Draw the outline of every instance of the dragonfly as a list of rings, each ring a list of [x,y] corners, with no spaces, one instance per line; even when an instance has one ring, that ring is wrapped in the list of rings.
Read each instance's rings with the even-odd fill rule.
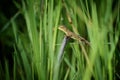
[[[74,33],[67,28],[63,25],[62,25],[57,28],[62,31],[66,34],[66,36],[76,40],[84,42],[86,44],[90,45],[90,43],[84,38]]]

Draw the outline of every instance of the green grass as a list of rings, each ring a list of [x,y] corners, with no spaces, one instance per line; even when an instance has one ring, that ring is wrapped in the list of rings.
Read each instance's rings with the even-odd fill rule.
[[[12,45],[14,49],[13,58],[13,62],[12,74],[10,71],[9,64],[5,58],[5,73],[2,69],[1,63],[0,66],[0,75],[3,71],[4,72],[3,76],[0,76],[1,78],[0,79],[13,80],[69,80],[89,80],[93,79],[98,80],[115,80],[116,78],[116,73],[120,76],[117,72],[115,68],[116,67],[115,62],[117,60],[115,56],[119,54],[119,48],[116,46],[120,44],[119,40],[120,34],[120,9],[119,4],[120,6],[120,2],[119,0],[114,7],[112,10],[113,0],[90,1],[86,0],[85,1],[81,0],[63,0],[65,1],[59,0],[58,1],[52,0],[27,0],[26,2],[22,1],[22,3],[21,8],[19,4],[20,3],[15,2],[16,7],[18,7],[20,11],[18,11],[19,13],[16,17],[12,17],[10,21],[6,24],[12,24],[11,26],[14,37],[14,44]],[[79,45],[78,41],[73,40],[68,41],[65,47],[63,55],[61,59],[61,63],[58,62],[59,66],[56,71],[55,67],[57,64],[57,60],[64,35],[61,31],[58,30],[59,25],[64,25],[75,33],[80,35],[87,39],[90,43],[90,46],[89,46],[82,44],[89,57],[89,59],[90,65],[88,65],[81,48]],[[22,15],[21,22],[22,25],[22,19],[26,23],[21,26],[24,31],[20,31],[19,25],[17,19],[20,15],[21,14]],[[71,18],[72,22],[70,23],[68,19],[69,18]],[[3,31],[7,28],[6,25],[2,32],[5,32]]]

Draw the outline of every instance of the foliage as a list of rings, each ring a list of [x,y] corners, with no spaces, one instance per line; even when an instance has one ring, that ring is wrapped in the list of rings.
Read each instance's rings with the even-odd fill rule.
[[[12,56],[12,61],[13,65],[10,68],[10,62],[5,58],[0,64],[0,79],[13,80],[64,80],[89,80],[93,79],[98,80],[113,80],[120,79],[120,73],[117,69],[120,59],[119,61],[120,54],[119,56],[120,44],[119,40],[120,34],[120,5],[120,1],[106,0],[100,0],[102,1],[96,0],[56,0],[25,0],[27,1],[22,0],[21,4],[14,1],[14,3],[18,9],[18,11],[15,16],[12,17],[4,27],[0,31],[1,40],[12,48],[13,51],[9,52]],[[68,41],[66,46],[64,50],[64,54],[61,59],[61,63],[56,61],[60,51],[60,47],[65,34],[58,30],[59,25],[64,25],[72,31],[77,34],[85,38],[90,42],[90,46],[81,43],[85,49],[85,51],[89,58],[90,66],[87,62],[83,54],[82,47],[79,46],[79,42],[74,40]],[[4,36],[8,30],[9,31],[9,35],[14,41],[9,40],[5,40]],[[56,71],[55,65],[60,64]],[[10,41],[7,43],[5,42]]]

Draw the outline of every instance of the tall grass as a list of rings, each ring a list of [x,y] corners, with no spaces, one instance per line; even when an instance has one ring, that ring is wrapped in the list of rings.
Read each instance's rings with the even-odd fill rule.
[[[81,0],[57,0],[59,1],[51,0],[31,0],[23,1],[25,0],[22,1],[22,5],[20,8],[20,14],[22,14],[26,25],[22,26],[23,29],[25,29],[25,32],[20,32],[19,27],[17,24],[17,18],[10,21],[12,25],[13,32],[15,41],[15,44],[13,44],[14,49],[14,53],[13,58],[14,59],[13,72],[12,77],[10,74],[9,69],[9,65],[6,60],[5,63],[5,72],[6,80],[12,80],[10,79],[17,80],[62,80],[89,80],[93,79],[98,80],[115,80],[115,61],[115,56],[117,48],[117,44],[119,44],[120,24],[120,18],[119,14],[120,6],[119,8],[120,2],[119,0],[115,5],[113,4],[113,0],[90,1],[86,0],[85,1]],[[60,51],[60,46],[61,46],[64,35],[61,31],[58,30],[59,25],[64,25],[75,33],[80,35],[87,39],[90,43],[90,47],[75,40],[69,41],[68,41],[61,59],[61,63],[57,63],[61,65],[59,65],[58,70],[55,70],[55,66],[57,65],[56,61]],[[83,44],[82,45],[85,49],[89,58],[90,66],[87,62],[83,54],[83,52],[79,44]],[[1,64],[0,67],[0,71],[2,72],[1,68]],[[20,4],[16,3],[14,4],[18,5]],[[114,6],[115,7],[113,9],[112,6]]]

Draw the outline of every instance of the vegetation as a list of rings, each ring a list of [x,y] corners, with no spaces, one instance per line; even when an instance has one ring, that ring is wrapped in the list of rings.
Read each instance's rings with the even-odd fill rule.
[[[20,2],[13,0],[14,5],[17,12],[9,19],[3,14],[5,13],[0,12],[0,16],[1,20],[0,24],[5,26],[0,27],[0,45],[1,49],[0,58],[0,80],[113,80],[120,79],[120,70],[119,72],[120,64],[120,25],[120,0],[23,0]],[[83,37],[90,42],[90,45],[87,45],[81,42],[80,44],[77,40],[70,39],[65,42],[68,42],[64,45],[64,33],[57,28],[61,25],[64,25],[74,33]],[[84,55],[86,53],[89,60],[88,64],[87,60]],[[64,46],[63,53],[61,50],[61,46]],[[14,7],[13,9],[9,8],[11,9],[11,13],[14,12]],[[60,58],[59,55],[61,53],[63,54]],[[59,57],[60,61],[57,61]]]

